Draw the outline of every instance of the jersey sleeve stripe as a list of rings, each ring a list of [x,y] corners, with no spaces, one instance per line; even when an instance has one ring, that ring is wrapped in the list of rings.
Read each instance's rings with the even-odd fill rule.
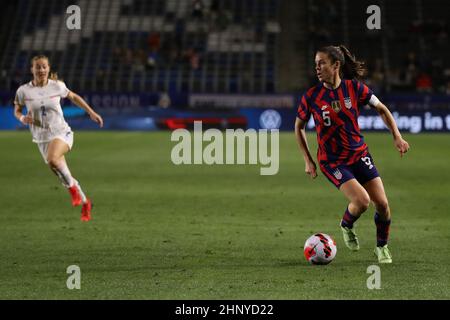
[[[362,102],[366,101],[368,93],[369,93],[369,90],[367,86],[365,84],[363,87],[363,92],[361,96],[361,100]]]
[[[306,100],[305,95],[303,95],[301,99],[301,101],[298,107],[297,114],[297,115],[301,120],[306,121],[307,121],[309,117],[308,114],[309,114],[308,109],[308,104]]]

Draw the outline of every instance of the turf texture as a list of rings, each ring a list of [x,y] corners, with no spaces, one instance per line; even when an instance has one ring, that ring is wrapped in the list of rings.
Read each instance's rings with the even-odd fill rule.
[[[170,142],[170,132],[76,132],[74,148],[67,156],[70,169],[94,203],[93,220],[87,223],[80,222],[80,208],[71,208],[69,195],[44,163],[28,132],[0,132],[0,149],[2,153],[0,171],[0,240],[1,246],[0,299],[325,299],[450,299],[450,170],[450,136],[443,134],[404,135],[411,145],[411,151],[402,159],[394,148],[391,136],[383,133],[366,133],[365,137],[376,165],[383,179],[393,216],[389,246],[395,262],[391,265],[381,265],[381,289],[368,290],[368,266],[377,265],[373,252],[375,244],[374,207],[369,207],[356,226],[362,249],[357,253],[346,250],[338,225],[347,203],[343,195],[320,174],[313,182],[304,174],[304,164],[292,133],[281,133],[280,138],[280,170],[276,176],[260,176],[260,165],[173,165],[170,156],[174,142]],[[310,266],[303,256],[303,244],[310,234],[323,232],[331,235],[337,242],[337,256],[328,266]],[[81,290],[69,290],[66,285],[69,265],[78,265],[81,271]],[[314,154],[316,148],[315,137],[311,134],[307,137]]]

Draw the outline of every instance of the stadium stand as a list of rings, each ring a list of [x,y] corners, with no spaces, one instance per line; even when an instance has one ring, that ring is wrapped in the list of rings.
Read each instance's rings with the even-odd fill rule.
[[[440,92],[446,92],[449,80],[448,75],[450,66],[441,53],[449,50],[448,39],[448,3],[440,1],[409,1],[405,0],[387,1],[382,0],[338,1],[321,1],[319,5],[316,1],[308,0],[310,34],[309,41],[309,55],[313,56],[315,48],[333,43],[335,39],[343,39],[350,49],[365,60],[369,68],[370,77],[366,82],[377,91],[396,92],[413,92],[417,91]],[[382,21],[380,30],[370,30],[360,26],[365,26],[368,14],[363,14],[370,5],[378,5],[381,10]],[[420,79],[427,76],[432,77],[433,86],[427,89],[421,87]],[[308,72],[311,79],[313,73],[313,66],[309,65]],[[446,11],[442,6],[447,7]]]
[[[102,0],[94,1],[80,0],[77,4],[83,9],[81,32],[73,32],[65,27],[66,8],[70,5],[69,1],[50,0],[43,2],[20,0],[17,9],[22,19],[16,19],[1,65],[11,79],[16,75],[21,78],[28,73],[28,60],[37,52],[47,53],[56,69],[76,90],[111,91],[159,91],[163,90],[209,92],[273,92],[275,88],[275,55],[278,35],[280,30],[277,18],[278,0],[187,1],[183,0],[157,1],[140,1]]]
[[[342,42],[366,61],[370,71],[370,78],[366,81],[378,91],[432,92],[443,93],[450,92],[449,63],[442,53],[448,51],[448,3],[436,0],[425,1],[347,0],[300,1],[272,0],[105,0],[87,1],[50,0],[44,1],[20,0],[8,3],[2,15],[7,32],[2,32],[1,87],[8,91],[14,91],[18,84],[29,78],[29,60],[36,53],[47,54],[61,77],[68,81],[74,90],[96,92],[197,92],[220,93],[275,93],[300,91],[315,81],[312,61],[315,50],[320,46]],[[78,4],[82,9],[81,32],[74,32],[65,26],[68,15],[65,9],[72,4]],[[368,5],[379,5],[382,11],[382,30],[365,29]]]

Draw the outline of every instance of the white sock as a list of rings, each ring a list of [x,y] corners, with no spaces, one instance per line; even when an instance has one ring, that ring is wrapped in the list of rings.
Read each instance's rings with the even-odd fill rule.
[[[56,168],[52,168],[60,180],[64,187],[69,188],[74,184],[73,178],[71,174],[69,169],[68,169],[67,165],[62,165]]]
[[[57,168],[53,168],[54,172],[56,173],[63,185],[67,188],[69,188],[75,185],[82,199],[83,204],[87,202],[87,198],[84,193],[78,181],[74,178],[72,176],[67,164],[63,163],[65,164],[61,165]]]
[[[73,178],[74,184],[76,186],[79,193],[82,199],[83,204],[87,202],[87,198],[82,190],[80,185],[78,181],[77,180]]]

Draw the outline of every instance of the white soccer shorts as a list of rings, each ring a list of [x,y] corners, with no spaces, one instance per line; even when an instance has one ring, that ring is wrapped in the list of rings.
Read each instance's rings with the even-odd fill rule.
[[[73,145],[73,143],[74,135],[72,131],[69,131],[65,134],[58,135],[54,137],[53,137],[51,141],[46,142],[41,143],[37,143],[40,152],[46,164],[47,163],[48,152],[48,147],[50,143],[52,141],[55,139],[59,139],[63,141],[69,146],[69,150],[71,150]]]

